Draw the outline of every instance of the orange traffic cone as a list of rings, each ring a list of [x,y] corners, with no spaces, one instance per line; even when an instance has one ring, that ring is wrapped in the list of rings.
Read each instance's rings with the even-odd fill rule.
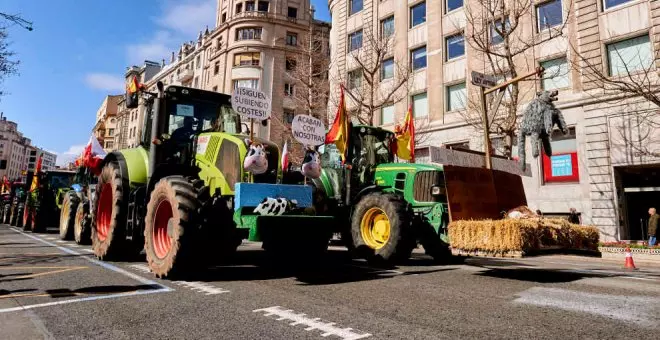
[[[636,270],[639,268],[636,268],[634,263],[631,251],[629,247],[628,246],[625,250],[625,254],[626,256],[625,260],[625,264],[624,268],[630,270]]]

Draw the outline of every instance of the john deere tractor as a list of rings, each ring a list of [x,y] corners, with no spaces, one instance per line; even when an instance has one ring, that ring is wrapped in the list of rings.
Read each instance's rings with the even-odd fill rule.
[[[49,224],[58,220],[63,204],[65,196],[71,188],[75,172],[67,170],[50,170],[33,175],[38,177],[38,186],[35,190],[28,192],[23,215],[23,229],[35,232],[45,232]]]
[[[321,223],[330,219],[301,215],[309,214],[312,203],[312,188],[308,186],[276,184],[280,176],[279,151],[276,145],[268,141],[237,134],[241,126],[239,117],[231,108],[231,96],[224,94],[177,86],[165,87],[159,81],[157,93],[142,93],[146,101],[146,115],[141,146],[112,152],[105,157],[101,174],[98,179],[97,190],[98,197],[94,205],[92,236],[93,251],[98,258],[107,259],[134,254],[144,249],[151,271],[160,277],[170,276],[202,263],[209,259],[222,259],[233,253],[245,238],[255,241],[264,241],[264,247],[271,249],[283,249],[299,236],[303,239],[298,245],[315,245],[314,250],[326,250],[330,236],[329,226],[321,229]],[[282,216],[263,216],[254,212],[256,206],[269,197],[296,200],[298,208]],[[259,144],[267,157],[268,167],[264,173],[254,174],[245,172],[243,165],[251,143]],[[127,94],[127,107],[137,107],[137,99]]]
[[[439,260],[446,259],[450,254],[447,241],[447,226],[449,219],[443,168],[439,166],[410,163],[395,163],[391,145],[393,141],[393,133],[378,127],[357,125],[349,127],[349,137],[346,162],[342,164],[339,152],[334,144],[325,145],[321,151],[322,176],[314,181],[316,189],[315,201],[318,213],[340,217],[337,231],[346,245],[361,257],[379,261],[393,261],[408,258],[415,247],[421,243],[428,254]]]

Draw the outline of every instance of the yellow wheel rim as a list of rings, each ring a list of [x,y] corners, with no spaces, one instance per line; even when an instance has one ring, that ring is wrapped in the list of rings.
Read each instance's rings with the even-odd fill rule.
[[[390,222],[384,211],[379,208],[375,207],[370,209],[363,215],[360,226],[362,238],[367,246],[373,249],[380,249],[386,245],[390,236]]]
[[[60,230],[64,230],[67,226],[68,218],[70,208],[68,202],[66,202],[63,206],[62,208],[60,220]]]

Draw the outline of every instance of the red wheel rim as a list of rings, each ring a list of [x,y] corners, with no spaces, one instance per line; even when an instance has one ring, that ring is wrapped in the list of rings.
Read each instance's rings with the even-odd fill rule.
[[[97,222],[96,224],[97,236],[100,241],[104,241],[108,236],[110,229],[113,205],[112,198],[112,187],[110,183],[106,183],[102,186],[99,198],[99,203],[97,211]]]
[[[152,233],[152,240],[156,256],[161,259],[165,257],[169,252],[172,246],[172,240],[168,233],[168,223],[173,216],[172,207],[168,200],[162,200],[158,205],[155,213],[154,222],[154,227]]]

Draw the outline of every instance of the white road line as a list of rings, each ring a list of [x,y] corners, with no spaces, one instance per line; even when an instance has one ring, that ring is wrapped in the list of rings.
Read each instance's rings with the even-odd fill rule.
[[[658,326],[657,307],[660,303],[660,298],[652,296],[633,296],[589,293],[556,288],[533,287],[518,294],[519,298],[515,299],[513,302],[571,311],[587,313],[611,318],[630,323],[634,323],[641,326],[653,328]]]
[[[355,332],[352,328],[342,328],[335,326],[336,324],[332,322],[324,322],[319,318],[312,318],[308,317],[303,313],[296,313],[292,310],[277,306],[253,310],[253,312],[264,312],[266,317],[275,316],[277,321],[294,321],[288,325],[295,326],[301,324],[307,326],[304,331],[318,330],[323,332],[321,336],[326,337],[333,335],[341,338],[347,340],[363,339],[371,336],[373,334],[359,332]]]
[[[90,253],[93,253],[93,250],[85,248],[83,249],[80,250]]]
[[[0,313],[10,312],[23,310],[78,302],[99,300],[137,295],[171,292],[173,289],[125,270],[107,263],[102,262],[86,256],[80,256],[84,259],[88,261],[104,268],[126,276],[143,284],[160,288],[152,290],[139,290],[131,292],[112,294],[74,299],[31,305],[26,305],[10,308],[0,309]],[[45,244],[56,248],[68,254],[75,255],[83,255],[75,251],[55,244],[26,233],[16,229],[11,228],[9,229],[29,238],[36,240]]]
[[[172,282],[175,284],[184,286],[194,291],[205,293],[205,295],[213,295],[225,293],[229,293],[231,291],[213,286],[209,284],[197,281],[190,281],[174,280],[170,282]],[[129,266],[135,269],[147,273],[151,273],[150,269],[146,265],[142,264],[135,264]]]

